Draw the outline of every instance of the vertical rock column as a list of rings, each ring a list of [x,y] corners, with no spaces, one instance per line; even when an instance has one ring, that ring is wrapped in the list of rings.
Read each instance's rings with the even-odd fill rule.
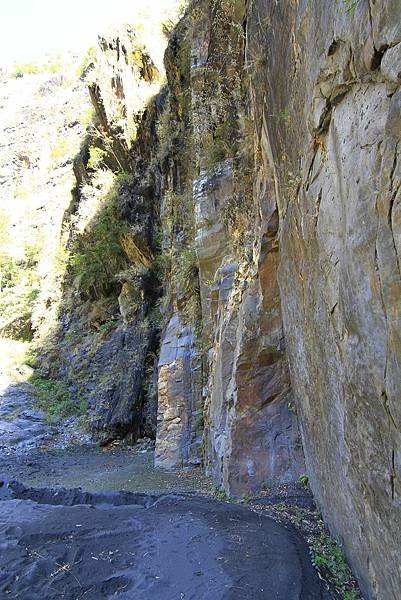
[[[180,317],[176,314],[171,319],[164,334],[159,363],[158,392],[158,417],[155,462],[156,466],[167,468],[173,468],[201,462],[201,441],[198,430],[201,425],[202,413],[201,382],[201,367],[193,333],[190,328],[181,322]]]
[[[228,493],[239,495],[259,489],[263,483],[283,482],[297,479],[304,469],[303,454],[296,416],[292,411],[292,400],[285,349],[277,275],[278,259],[278,220],[271,165],[249,165],[248,153],[252,155],[254,131],[246,94],[247,76],[244,61],[244,35],[246,31],[246,5],[243,1],[215,3],[209,14],[207,24],[196,29],[192,52],[192,97],[195,131],[200,139],[212,130],[213,144],[199,145],[200,176],[194,183],[194,197],[196,221],[196,248],[199,262],[204,338],[208,348],[208,390],[205,427],[205,447],[207,470]],[[227,158],[210,167],[210,152],[217,154],[222,145]],[[253,199],[253,216],[245,213],[250,210],[245,204],[247,196]],[[238,232],[230,223],[242,223],[242,230]],[[244,131],[244,125],[250,122],[252,131]],[[244,241],[239,244],[234,237],[238,233]],[[221,62],[224,54],[224,68]]]

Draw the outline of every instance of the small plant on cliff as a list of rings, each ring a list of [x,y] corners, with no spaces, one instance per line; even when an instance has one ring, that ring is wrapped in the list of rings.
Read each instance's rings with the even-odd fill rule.
[[[174,272],[174,276],[178,293],[182,294],[183,300],[182,311],[183,315],[187,322],[193,326],[198,337],[200,336],[202,323],[199,283],[199,269],[197,256],[194,248],[190,246],[181,250],[176,260]]]
[[[212,169],[220,162],[228,158],[233,158],[236,154],[238,150],[238,146],[231,122],[226,122],[215,126],[214,130],[203,132],[200,140],[201,150],[204,158],[206,169]]]
[[[95,170],[101,167],[102,163],[107,156],[107,152],[104,150],[95,146],[90,146],[89,151],[89,158],[87,164],[88,169]]]
[[[79,65],[78,65],[76,69],[76,73],[77,77],[81,77],[94,63],[96,59],[97,53],[97,48],[94,46],[90,46],[87,51],[86,54]]]
[[[335,541],[324,532],[322,532],[319,538],[315,539],[312,545],[311,551],[313,564],[323,579],[331,583],[339,594],[341,598],[349,600],[359,600],[361,597],[359,592],[355,586],[355,582],[351,571],[348,565],[342,549]]]
[[[71,146],[67,140],[63,138],[59,138],[55,143],[51,150],[50,156],[53,161],[58,162],[65,158],[71,150]]]
[[[86,128],[93,122],[95,113],[93,107],[89,107],[81,113],[78,119],[80,124],[85,128]]]
[[[267,57],[263,49],[259,49],[251,52],[250,51],[247,60],[247,65],[246,67],[251,75],[257,74],[261,71],[265,70],[267,65]]]
[[[343,5],[346,13],[353,15],[359,2],[359,0],[342,0]]]
[[[167,18],[161,25],[161,30],[164,36],[168,39],[169,39],[175,27],[175,23],[172,18]]]
[[[157,156],[157,164],[162,162],[168,157],[173,145],[176,134],[176,130],[172,121],[170,104],[170,100],[168,96],[165,105],[157,123],[156,128],[156,132],[159,143],[159,146]]]
[[[71,393],[66,383],[60,380],[50,379],[44,377],[38,373],[34,373],[30,380],[34,387],[36,392],[38,407],[45,412],[49,422],[54,422],[61,418],[84,413],[87,409],[87,404],[85,400],[81,398],[74,398]]]
[[[300,474],[299,481],[306,487],[308,487],[309,483],[309,479],[308,475],[304,474],[302,474],[301,476]]]
[[[198,275],[199,271],[197,257],[195,250],[192,246],[188,248],[184,248],[180,253],[176,263],[175,278],[178,286],[184,294],[191,296],[199,291],[199,282]]]
[[[218,501],[223,502],[229,502],[230,498],[229,497],[225,491],[215,487],[214,496]]]
[[[12,77],[17,78],[23,77],[25,75],[37,74],[41,72],[41,68],[33,63],[20,63],[15,65],[11,74]]]

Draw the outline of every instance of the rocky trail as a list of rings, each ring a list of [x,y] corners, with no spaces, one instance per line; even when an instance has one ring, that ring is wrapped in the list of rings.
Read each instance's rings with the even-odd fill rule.
[[[32,390],[29,384],[8,383],[0,397],[0,425],[1,437],[0,460],[0,597],[25,600],[126,598],[147,600],[271,598],[283,600],[330,598],[311,563],[307,546],[297,532],[241,505],[219,502],[210,496],[211,484],[196,469],[171,472],[153,468],[153,451],[143,445],[136,449],[120,447],[105,450],[89,445],[66,444],[65,426],[48,426],[42,413],[34,408]]]
[[[0,400],[0,477],[6,480],[18,479],[28,486],[54,486],[77,487],[81,486],[90,491],[101,489],[139,491],[168,492],[175,489],[194,491],[210,492],[211,484],[201,473],[201,469],[187,469],[181,472],[167,471],[153,468],[153,445],[148,439],[134,447],[115,444],[102,448],[95,445],[79,426],[75,418],[51,425],[46,422],[45,415],[36,408],[34,400],[34,388],[28,383],[15,383],[4,380]]]
[[[47,425],[45,422],[43,413],[35,408],[33,402],[33,393],[32,386],[27,383],[15,383],[6,378],[2,378],[0,382],[0,449],[2,456],[14,456],[28,455],[30,451],[38,448],[54,435],[54,429]]]

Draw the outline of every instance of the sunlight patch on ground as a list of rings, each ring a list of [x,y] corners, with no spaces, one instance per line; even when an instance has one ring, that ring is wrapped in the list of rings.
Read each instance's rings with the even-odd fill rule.
[[[0,394],[4,391],[11,382],[20,381],[26,381],[32,373],[32,369],[25,364],[30,345],[28,342],[19,341],[6,338],[0,338]]]

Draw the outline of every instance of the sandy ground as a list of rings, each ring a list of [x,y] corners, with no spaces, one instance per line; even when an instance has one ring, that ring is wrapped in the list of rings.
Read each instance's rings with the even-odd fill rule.
[[[135,600],[257,600],[313,600],[330,598],[311,563],[307,546],[295,530],[240,505],[219,502],[210,497],[213,488],[200,469],[167,472],[153,467],[153,451],[148,448],[115,447],[103,450],[92,445],[60,447],[60,438],[65,436],[65,429],[47,426],[42,414],[34,408],[31,388],[25,384],[7,386],[0,395],[0,597],[24,600],[98,600],[116,598]]]
[[[299,537],[267,517],[261,516],[242,506],[220,503],[212,499],[175,494],[163,495],[105,493],[88,495],[81,492],[43,490],[38,492],[16,485],[14,490],[4,485],[3,499],[0,503],[0,596],[6,598],[19,598],[23,600],[49,600],[58,598],[96,600],[115,597],[142,600],[208,600],[233,599],[310,600],[328,598],[319,579],[310,562],[307,549]]]

